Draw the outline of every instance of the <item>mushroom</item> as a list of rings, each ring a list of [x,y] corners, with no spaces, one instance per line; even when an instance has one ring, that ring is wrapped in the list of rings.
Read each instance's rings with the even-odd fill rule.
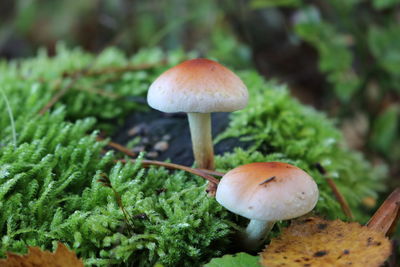
[[[210,113],[215,112],[230,112],[242,109],[247,105],[248,99],[248,92],[246,87],[239,77],[227,68],[216,62],[208,59],[199,58],[186,61],[166,71],[153,82],[149,89],[147,96],[148,104],[153,108],[165,112],[183,112],[187,113],[189,122],[194,156],[197,167],[207,169],[214,170],[214,155],[211,131],[211,118]]]
[[[256,250],[263,242],[276,221],[291,219],[306,214],[314,208],[317,202],[319,193],[317,186],[313,179],[304,171],[290,164],[278,162],[260,162],[243,165],[233,169],[224,175],[218,186],[216,194],[216,200],[227,209],[234,213],[238,214],[251,220],[246,229],[242,234],[242,243],[244,247],[249,250]]]

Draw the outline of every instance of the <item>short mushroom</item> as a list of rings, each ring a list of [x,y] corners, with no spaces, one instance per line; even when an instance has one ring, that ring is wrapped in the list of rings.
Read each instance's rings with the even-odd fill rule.
[[[153,108],[165,112],[186,112],[188,116],[194,156],[197,168],[214,169],[214,155],[211,131],[211,120],[210,113],[215,112],[230,112],[242,109],[247,105],[248,99],[248,92],[246,87],[239,77],[227,68],[216,62],[208,59],[199,58],[186,61],[166,71],[153,82],[149,89],[147,97],[148,104]]]
[[[313,179],[304,171],[290,164],[278,162],[260,162],[258,163],[252,163],[240,166],[230,171],[224,175],[219,184],[216,194],[216,200],[223,206],[232,212],[238,214],[251,220],[243,234],[243,247],[249,250],[256,250],[264,240],[276,221],[291,219],[306,214],[314,208],[317,202],[319,193],[317,186]]]

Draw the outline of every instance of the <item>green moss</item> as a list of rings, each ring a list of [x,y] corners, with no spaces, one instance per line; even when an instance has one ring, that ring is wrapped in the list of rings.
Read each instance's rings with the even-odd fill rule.
[[[49,113],[39,117],[38,112],[56,92],[68,84],[71,78],[66,74],[86,67],[95,57],[80,50],[67,50],[60,46],[54,59],[41,52],[36,58],[0,63],[0,84],[9,101],[15,120],[17,147],[13,146],[12,129],[4,101],[0,101],[0,108],[4,113],[0,118],[0,205],[0,257],[7,251],[26,252],[26,247],[33,245],[53,249],[56,240],[60,240],[75,250],[89,265],[132,264],[136,266],[147,266],[159,262],[167,266],[188,266],[208,262],[210,258],[227,253],[230,233],[235,230],[235,217],[205,195],[204,180],[182,172],[171,172],[159,168],[143,169],[133,164],[115,164],[116,155],[110,152],[102,154],[106,142],[96,142],[96,132],[106,119],[122,118],[126,114],[145,107],[140,101],[150,83],[161,71],[186,57],[181,52],[163,53],[158,50],[145,50],[129,58],[116,49],[109,49],[103,52],[92,65],[93,70],[144,63],[156,63],[168,58],[170,63],[145,70],[110,74],[85,76],[76,83]],[[316,178],[321,190],[321,198],[317,209],[321,214],[341,218],[341,211],[324,180],[314,167],[317,162],[323,164],[336,181],[361,221],[367,215],[358,209],[361,199],[366,196],[373,196],[381,189],[380,176],[360,155],[346,149],[339,133],[328,119],[319,113],[298,103],[290,97],[284,88],[273,83],[267,83],[253,71],[240,73],[252,94],[249,108],[233,114],[230,126],[219,138],[239,137],[252,143],[248,150],[237,149],[216,159],[219,170],[227,170],[241,164],[254,161],[277,160],[290,162],[305,169]],[[107,175],[121,196],[128,213],[133,217],[133,235],[129,231],[111,189],[103,186],[97,181],[102,175]],[[114,98],[79,89],[79,87],[100,89],[121,96]]]
[[[141,267],[159,261],[170,266],[185,265],[206,260],[211,256],[221,254],[221,250],[215,249],[214,245],[221,244],[222,249],[228,241],[223,239],[230,231],[228,224],[224,222],[227,212],[212,199],[206,197],[202,179],[180,172],[172,174],[165,170],[153,168],[147,171],[134,164],[121,165],[112,163],[115,157],[112,152],[102,156],[101,151],[106,143],[96,141],[95,134],[86,136],[85,132],[93,126],[94,120],[88,119],[72,124],[64,121],[64,111],[57,110],[42,117],[37,117],[26,125],[19,138],[20,144],[16,149],[10,144],[0,149],[0,227],[2,234],[0,253],[3,257],[6,251],[25,252],[27,245],[49,248],[54,240],[60,240],[70,245],[88,264],[105,265],[112,263],[132,262]],[[130,235],[127,230],[122,212],[118,207],[111,189],[103,186],[97,181],[103,173],[108,175],[114,188],[120,193],[127,210],[133,217],[134,234]],[[159,188],[166,192],[158,193]]]

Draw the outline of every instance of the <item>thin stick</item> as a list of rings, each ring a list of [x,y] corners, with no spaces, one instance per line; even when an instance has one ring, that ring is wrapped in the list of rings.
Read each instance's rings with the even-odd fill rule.
[[[393,191],[371,218],[367,224],[369,228],[382,232],[385,234],[390,236],[394,231],[398,222],[400,214],[400,188],[398,188]]]
[[[225,173],[220,172],[212,170],[205,169],[201,168],[195,168],[207,174],[215,176],[219,176],[221,177],[225,175]]]
[[[117,143],[110,141],[107,144],[107,146],[111,147],[125,154],[130,157],[137,157],[137,154],[133,152],[129,149]],[[101,141],[105,139],[97,136],[97,141]]]
[[[200,169],[192,168],[182,165],[158,161],[146,160],[141,160],[142,164],[145,168],[151,165],[160,166],[170,169],[176,169],[183,170],[188,172],[199,176],[209,181],[215,185],[215,190],[219,182],[219,180],[210,175],[222,176],[225,174],[220,172],[204,169]],[[129,150],[129,149],[119,144],[110,141],[107,145],[131,157],[136,157],[137,155]],[[97,136],[97,140],[100,141],[105,140],[102,138]],[[116,160],[121,162],[126,163],[125,158],[120,160]],[[136,162],[135,158],[130,160],[133,162]]]
[[[91,65],[90,63],[85,69],[80,72],[77,72],[66,86],[57,92],[50,100],[39,112],[40,115],[43,115],[63,97],[74,85],[83,74],[88,71],[88,70]]]
[[[87,66],[83,69],[72,72],[66,72],[62,75],[65,77],[72,77],[72,80],[63,88],[56,93],[53,97],[39,112],[40,116],[44,114],[62,98],[75,84],[82,76],[92,76],[104,74],[114,73],[118,73],[132,71],[143,70],[155,67],[160,65],[165,64],[165,60],[158,63],[149,64],[133,65],[123,66],[121,67],[105,68],[97,70],[89,70],[94,65],[95,61],[92,62]],[[102,92],[97,90],[97,93],[101,93],[105,95],[112,96],[107,92]]]
[[[124,146],[117,143],[113,142],[110,141],[107,145],[121,152],[130,157],[137,157],[137,154],[134,153]],[[221,172],[200,168],[191,168],[199,171],[207,175],[211,175],[223,177],[226,174]],[[190,168],[182,165],[170,163],[160,162],[162,161],[143,160],[143,162],[149,162],[150,165],[154,165],[167,167],[166,166],[165,164],[167,164],[170,166],[174,165],[175,166]],[[97,136],[97,141],[101,141],[105,139]],[[217,183],[220,183],[217,179]]]
[[[169,62],[165,59],[162,60],[156,63],[150,64],[133,65],[118,67],[107,68],[96,70],[98,71],[91,72],[90,75],[94,75],[107,74],[122,74],[125,72],[133,71],[150,69],[155,67],[162,66],[168,63]],[[106,76],[106,78],[98,81],[94,81],[93,86],[96,87],[101,86],[107,83],[109,83],[117,81],[121,79],[119,75],[116,75],[112,76]]]
[[[213,183],[218,184],[219,180],[207,174],[201,170],[193,168],[192,168],[182,165],[157,161],[147,160],[139,160],[142,163],[143,167],[155,166],[159,166],[164,167],[168,169],[176,169],[185,171],[201,177]],[[138,162],[139,161],[135,159],[130,159],[130,161],[134,163]],[[119,159],[121,160],[116,160],[124,163],[128,162],[124,159]]]
[[[113,187],[110,180],[105,174],[101,174],[102,178],[101,178],[97,181],[100,182],[104,185],[103,186],[109,187],[113,192],[115,196],[116,200],[117,203],[124,215],[126,223],[128,227],[128,233],[131,234],[133,233],[133,221],[131,217],[127,211],[126,210],[122,202],[122,199],[120,195]]]
[[[77,87],[74,89],[81,91],[85,91],[90,93],[95,94],[106,97],[113,99],[116,99],[121,97],[117,94],[100,89],[91,87]]]
[[[343,212],[349,219],[353,220],[355,218],[354,217],[350,208],[346,200],[337,187],[333,179],[326,176],[326,171],[320,163],[315,164],[315,165],[319,172],[326,177],[326,179],[327,182],[336,198],[340,205]]]
[[[98,58],[97,56],[92,62],[82,69],[71,72],[66,72],[62,75],[65,77],[72,77],[73,79],[50,100],[39,112],[40,116],[44,114],[62,98],[74,85],[83,75],[99,75],[107,73],[132,71],[136,70],[145,69],[151,68],[155,66],[160,65],[160,63],[152,64],[130,65],[121,67],[107,68],[102,69],[98,70],[90,70],[97,60]],[[116,35],[111,41],[99,50],[98,55],[108,47],[117,43],[120,39],[122,35],[122,30],[121,33]],[[167,63],[167,60],[163,60],[162,63],[163,64]]]
[[[331,188],[342,209],[344,213],[349,219],[353,220],[354,218],[354,217],[350,208],[346,200],[342,194],[341,194],[334,181],[332,178],[326,178],[328,184]]]
[[[166,64],[166,60],[162,60],[162,61],[155,63],[150,63],[135,65],[129,65],[117,67],[111,67],[94,70],[89,71],[86,75],[89,76],[93,76],[107,74],[120,73],[132,71],[143,70],[149,69]]]

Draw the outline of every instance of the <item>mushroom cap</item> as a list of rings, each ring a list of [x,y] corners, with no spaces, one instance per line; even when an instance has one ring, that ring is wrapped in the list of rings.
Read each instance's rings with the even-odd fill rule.
[[[246,87],[239,77],[227,68],[216,62],[208,59],[199,58],[186,61],[168,70],[159,76],[152,84],[149,89],[147,96],[148,104],[153,108],[165,112],[196,112],[200,113],[223,112],[229,112],[242,109],[247,105],[248,99],[248,92]]]
[[[226,173],[221,180],[217,188],[216,199],[220,204],[229,210],[246,218],[267,221],[273,221],[291,219],[305,214],[313,209],[317,203],[319,192],[316,184],[312,178],[304,171],[290,164],[278,162],[261,162],[257,163],[252,163],[240,166]]]

